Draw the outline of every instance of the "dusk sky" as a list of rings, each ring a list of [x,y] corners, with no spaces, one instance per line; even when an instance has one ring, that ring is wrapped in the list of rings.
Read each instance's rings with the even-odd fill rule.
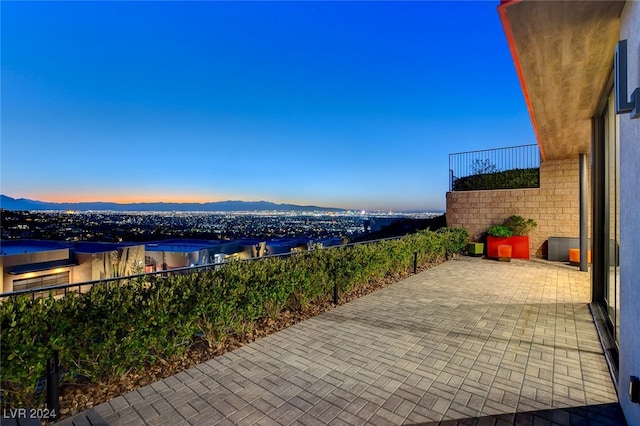
[[[525,103],[494,2],[17,2],[1,1],[1,191],[4,195],[50,201],[185,201],[258,200],[354,209],[444,210],[448,179],[448,153],[536,143]]]

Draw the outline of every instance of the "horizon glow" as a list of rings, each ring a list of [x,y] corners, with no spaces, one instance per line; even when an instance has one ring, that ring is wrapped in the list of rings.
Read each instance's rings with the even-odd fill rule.
[[[448,153],[535,143],[535,138],[494,2],[1,2],[2,62],[0,192],[11,197],[57,202],[100,201],[124,203],[157,202],[267,201],[358,210],[444,210],[448,179]]]

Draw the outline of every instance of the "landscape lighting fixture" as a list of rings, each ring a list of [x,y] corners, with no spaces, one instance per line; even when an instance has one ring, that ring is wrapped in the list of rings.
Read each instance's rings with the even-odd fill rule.
[[[640,118],[640,88],[636,88],[631,95],[630,101],[627,101],[628,86],[627,51],[627,39],[619,41],[616,47],[614,64],[615,68],[615,88],[617,92],[615,97],[616,107],[616,114],[630,113],[632,119]]]

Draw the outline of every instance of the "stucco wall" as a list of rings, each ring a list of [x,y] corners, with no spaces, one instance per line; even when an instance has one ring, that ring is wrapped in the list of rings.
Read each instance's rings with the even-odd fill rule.
[[[632,374],[640,378],[640,333],[637,328],[640,323],[640,263],[638,259],[640,235],[640,189],[640,119],[632,120],[629,114],[621,114],[620,119],[620,212],[621,218],[620,229],[621,233],[620,250],[621,259],[620,304],[620,336],[619,381],[620,388],[619,399],[629,425],[640,425],[640,404],[632,404],[627,394],[629,379]],[[628,39],[628,78],[629,96],[635,88],[640,87],[640,1],[627,1],[621,17],[621,30],[620,39]]]
[[[81,282],[90,281],[94,279],[92,275],[92,269],[93,255],[85,253],[76,253],[75,255],[78,265],[73,268],[74,276],[74,280],[70,282]],[[101,276],[96,279],[102,278]]]
[[[520,215],[526,218],[533,218],[539,225],[530,236],[531,254],[536,257],[546,257],[547,253],[546,239],[551,236],[579,237],[579,166],[578,157],[566,160],[545,161],[541,164],[540,177],[540,188],[529,189],[447,192],[447,226],[463,226],[469,230],[471,241],[480,241],[482,235],[492,224],[500,224],[511,215]]]

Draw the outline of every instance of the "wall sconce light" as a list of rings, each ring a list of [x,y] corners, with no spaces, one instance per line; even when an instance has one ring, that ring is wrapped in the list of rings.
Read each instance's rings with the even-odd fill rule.
[[[632,119],[640,118],[640,88],[636,88],[631,95],[630,101],[627,101],[628,85],[627,74],[627,39],[618,41],[615,53],[615,70],[616,110],[616,114],[630,113]]]
[[[629,397],[632,402],[636,403],[640,403],[640,380],[639,378],[635,376],[631,376],[630,378],[629,385]]]

